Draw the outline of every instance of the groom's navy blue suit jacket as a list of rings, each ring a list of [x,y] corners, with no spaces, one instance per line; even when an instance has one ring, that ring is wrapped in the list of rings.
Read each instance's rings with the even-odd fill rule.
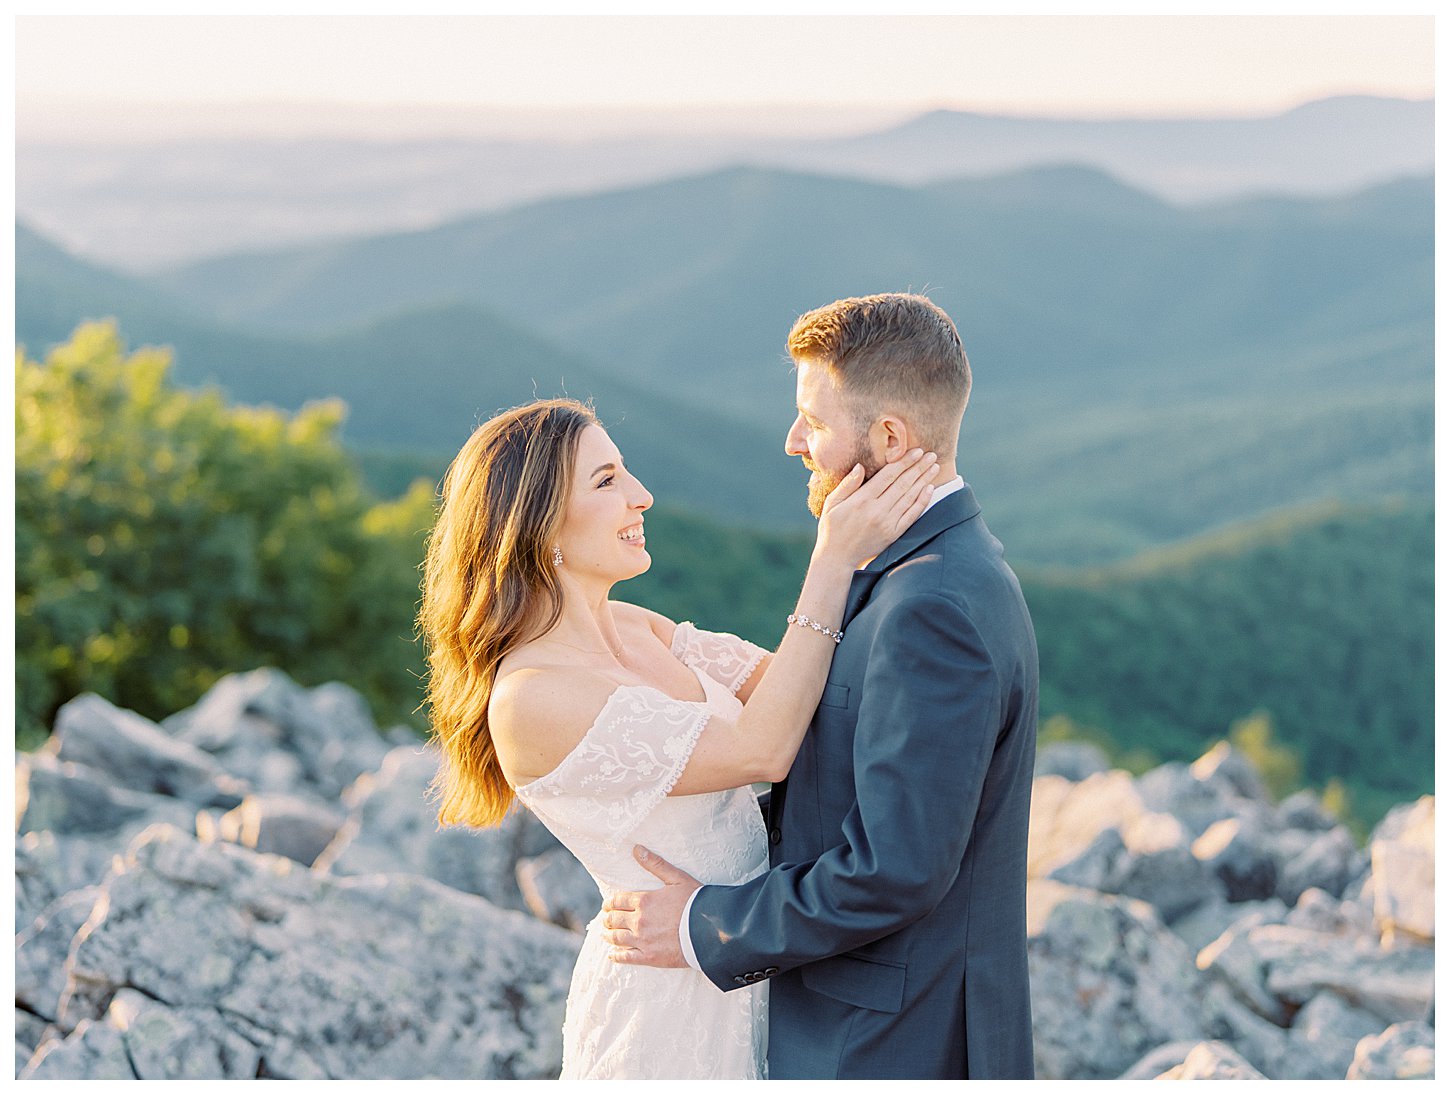
[[[725,991],[770,978],[769,1075],[773,1078],[1031,1078],[1033,1069],[1025,916],[1028,817],[1036,733],[1038,674],[1035,634],[1018,584],[968,487],[932,506],[902,537],[854,577],[845,614],[845,637],[836,650],[822,700],[787,780],[772,789],[768,820],[771,870],[742,886],[704,886],[693,900],[690,939],[706,976]]]

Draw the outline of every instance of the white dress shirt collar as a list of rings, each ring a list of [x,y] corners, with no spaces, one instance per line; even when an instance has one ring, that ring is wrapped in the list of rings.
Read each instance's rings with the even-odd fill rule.
[[[926,508],[927,511],[946,497],[964,488],[965,484],[962,476],[958,475],[945,483],[934,486],[932,496]]]

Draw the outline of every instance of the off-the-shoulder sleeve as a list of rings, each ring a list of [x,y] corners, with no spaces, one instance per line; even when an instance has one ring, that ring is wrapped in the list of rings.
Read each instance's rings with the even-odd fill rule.
[[[525,805],[592,838],[615,844],[623,842],[669,793],[678,780],[711,714],[706,704],[675,699],[649,686],[620,686],[611,695],[581,741],[551,773],[515,789]]]
[[[688,665],[695,666],[735,693],[750,676],[768,651],[733,634],[708,631],[697,628],[689,620],[678,623],[672,638],[671,649],[674,656]]]

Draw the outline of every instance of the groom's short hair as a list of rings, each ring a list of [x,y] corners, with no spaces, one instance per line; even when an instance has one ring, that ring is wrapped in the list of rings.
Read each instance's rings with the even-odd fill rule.
[[[940,453],[954,453],[962,417],[970,395],[972,372],[956,327],[945,311],[920,294],[890,293],[839,300],[801,315],[788,334],[786,346],[793,361],[809,360],[824,367],[848,401],[863,431],[883,413],[897,412],[919,432],[922,443]]]

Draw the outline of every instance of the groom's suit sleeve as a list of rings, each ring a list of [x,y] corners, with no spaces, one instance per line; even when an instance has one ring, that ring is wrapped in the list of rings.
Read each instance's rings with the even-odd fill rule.
[[[946,894],[961,868],[1003,716],[1004,690],[984,641],[963,608],[937,593],[915,594],[890,608],[877,626],[867,661],[853,747],[856,802],[845,818],[842,841],[813,861],[781,865],[739,886],[705,886],[697,893],[690,915],[689,933],[702,970],[719,988],[728,990],[768,975],[851,950],[900,929],[928,914]]]

